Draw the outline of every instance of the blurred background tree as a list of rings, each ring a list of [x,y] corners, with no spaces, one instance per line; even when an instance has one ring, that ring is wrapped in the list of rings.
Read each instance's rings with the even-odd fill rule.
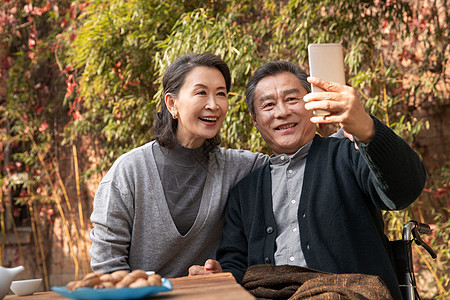
[[[27,219],[48,234],[40,240],[51,240],[50,220],[63,217],[77,277],[79,265],[87,273],[89,217],[92,206],[92,194],[104,173],[119,155],[152,140],[153,115],[159,109],[161,94],[161,77],[168,64],[180,55],[191,52],[211,52],[223,57],[230,67],[233,80],[232,91],[229,95],[230,108],[221,132],[224,147],[240,148],[269,153],[269,149],[251,123],[245,102],[245,86],[253,71],[267,60],[284,59],[296,62],[307,70],[307,44],[312,43],[340,43],[344,46],[348,82],[357,88],[368,111],[385,122],[421,153],[419,134],[431,126],[428,120],[419,118],[417,114],[421,109],[430,108],[437,114],[447,111],[449,104],[449,10],[446,0],[358,1],[323,0],[319,1],[293,0],[289,1],[261,0],[257,1],[129,0],[58,1],[54,0],[21,0],[1,2],[0,27],[0,100],[2,188],[2,237],[6,236],[11,217],[17,209],[34,211]],[[420,259],[416,264],[422,291],[427,298],[448,296],[449,275],[446,271],[449,263],[448,240],[450,229],[448,218],[450,199],[450,175],[446,164],[438,168],[425,162],[429,175],[426,191],[408,210],[385,214],[389,238],[394,239],[401,237],[401,226],[411,218],[436,225],[436,233],[427,240],[438,253],[438,260],[433,261],[415,250]],[[37,244],[36,256],[40,258],[40,269],[44,272],[49,249],[40,249]],[[319,126],[318,131],[325,136],[335,131],[335,127]],[[34,212],[43,210],[49,212],[40,217]]]

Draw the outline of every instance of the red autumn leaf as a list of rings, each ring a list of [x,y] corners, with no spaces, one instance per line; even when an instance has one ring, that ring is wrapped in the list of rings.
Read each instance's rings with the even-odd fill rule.
[[[82,117],[82,114],[77,110],[71,114],[73,115],[73,116],[75,120],[77,120]]]
[[[448,193],[450,193],[450,187],[441,187],[439,188],[434,192],[433,196],[437,198],[441,197],[447,194]]]
[[[34,47],[36,43],[36,41],[34,39],[30,38],[28,40],[28,46],[30,49],[34,48]]]
[[[74,85],[72,83],[68,83],[66,91],[65,98],[66,98],[70,97],[73,92]]]
[[[43,12],[45,12],[43,8],[41,8],[35,7],[32,12],[33,15],[36,15],[41,16]]]
[[[38,105],[34,110],[35,114],[39,114],[38,115],[42,112],[44,108],[40,105]]]
[[[33,9],[33,7],[32,3],[30,3],[24,6],[24,10],[26,13],[30,13]]]
[[[47,128],[48,130],[49,125],[45,122],[43,123],[39,126],[39,131],[42,133],[46,131]]]

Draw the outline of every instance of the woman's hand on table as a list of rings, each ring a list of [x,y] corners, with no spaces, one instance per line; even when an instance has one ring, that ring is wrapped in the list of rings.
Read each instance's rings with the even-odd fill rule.
[[[189,268],[189,276],[198,275],[208,275],[216,273],[221,273],[223,272],[220,264],[217,260],[208,259],[203,266],[198,265],[194,265]]]

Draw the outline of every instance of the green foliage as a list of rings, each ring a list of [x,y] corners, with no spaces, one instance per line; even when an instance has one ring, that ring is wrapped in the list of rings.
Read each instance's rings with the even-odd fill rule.
[[[159,55],[159,45],[170,33],[173,26],[184,12],[200,5],[204,1],[144,1],[134,0],[130,1],[118,0],[108,1],[98,0],[90,2],[78,19],[79,27],[76,31],[77,38],[71,45],[67,60],[80,75],[76,76],[78,90],[76,96],[83,104],[80,110],[82,116],[74,122],[74,126],[70,126],[66,132],[66,142],[74,138],[73,132],[84,135],[99,131],[104,153],[100,169],[107,168],[117,156],[152,139],[151,130],[155,111],[159,102],[157,98],[157,83],[162,65],[155,64],[155,57]]]
[[[152,62],[155,42],[165,36],[183,8],[163,1],[92,1],[78,19],[80,26],[76,32],[77,36],[67,57],[67,62],[73,64],[75,69],[80,68],[81,74],[76,78],[78,83],[76,94],[83,104],[81,109],[82,117],[75,121],[75,130],[80,134],[88,134],[93,131],[101,133],[100,139],[105,138],[106,142],[105,155],[109,162],[120,154],[151,139],[150,130],[155,106],[152,100],[154,75],[155,71]],[[67,136],[72,137],[70,129]]]
[[[171,35],[157,45],[159,51],[155,56],[154,64],[160,66],[158,84],[161,85],[161,78],[169,62],[186,53],[196,53],[209,52],[220,56],[227,62],[230,68],[232,79],[232,91],[229,98],[230,106],[227,117],[222,128],[222,138],[225,146],[239,148],[254,149],[250,143],[249,134],[252,127],[245,103],[245,85],[255,65],[259,65],[261,61],[255,54],[257,47],[252,35],[246,34],[243,27],[236,25],[234,14],[212,16],[205,9],[199,9],[182,15],[173,27]],[[161,97],[161,87],[154,98],[157,102]],[[235,120],[246,120],[241,122]]]

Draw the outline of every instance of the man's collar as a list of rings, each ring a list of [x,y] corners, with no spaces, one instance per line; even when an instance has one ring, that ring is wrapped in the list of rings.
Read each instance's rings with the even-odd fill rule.
[[[270,162],[273,164],[282,164],[298,157],[304,156],[308,153],[310,148],[313,141],[312,139],[311,141],[307,143],[298,149],[294,154],[290,155],[284,154],[285,153],[279,154],[278,155],[272,154],[270,157]],[[289,158],[291,159],[286,159]]]

